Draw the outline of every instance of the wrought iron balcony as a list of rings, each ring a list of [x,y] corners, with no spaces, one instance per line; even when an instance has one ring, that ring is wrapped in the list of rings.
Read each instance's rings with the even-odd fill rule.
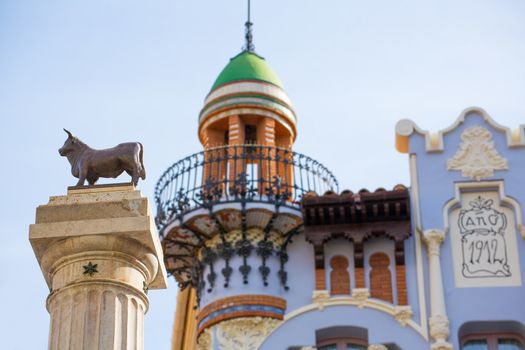
[[[155,188],[155,200],[157,208],[156,223],[161,235],[165,235],[165,229],[176,220],[182,221],[184,216],[195,210],[204,208],[212,210],[214,205],[238,202],[242,204],[249,202],[259,202],[298,209],[302,196],[309,192],[323,193],[327,191],[338,191],[338,182],[332,173],[320,163],[309,157],[284,148],[256,145],[233,145],[212,148],[189,156],[175,163],[162,175]]]

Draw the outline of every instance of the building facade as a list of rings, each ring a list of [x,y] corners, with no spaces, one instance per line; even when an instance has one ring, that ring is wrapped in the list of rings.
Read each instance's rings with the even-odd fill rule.
[[[161,176],[156,188],[157,224],[161,237],[167,269],[180,286],[171,348],[208,350],[355,349],[517,350],[525,348],[525,309],[522,271],[525,264],[525,246],[521,204],[525,199],[525,190],[521,183],[525,169],[525,128],[511,130],[496,123],[481,108],[466,109],[448,129],[434,133],[421,130],[413,121],[403,120],[396,125],[396,150],[407,154],[407,167],[412,181],[409,186],[354,192],[340,189],[335,176],[319,162],[293,150],[297,129],[295,112],[282,84],[264,58],[254,52],[249,31],[247,48],[231,60],[215,81],[200,113],[198,133],[204,149],[176,163]]]

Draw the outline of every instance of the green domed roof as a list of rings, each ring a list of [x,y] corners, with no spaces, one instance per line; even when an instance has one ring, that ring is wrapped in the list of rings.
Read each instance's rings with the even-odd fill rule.
[[[212,91],[224,84],[236,81],[247,80],[257,80],[266,82],[277,86],[283,88],[282,82],[270,67],[264,58],[250,51],[244,51],[231,59],[229,62],[219,75],[212,87],[211,90]]]

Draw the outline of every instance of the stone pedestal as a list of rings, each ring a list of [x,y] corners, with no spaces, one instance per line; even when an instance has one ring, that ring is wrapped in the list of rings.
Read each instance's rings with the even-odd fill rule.
[[[49,349],[143,349],[143,319],[148,307],[147,293],[149,289],[164,289],[167,285],[166,272],[163,262],[163,254],[147,199],[130,184],[120,184],[82,188],[69,188],[67,196],[50,197],[49,204],[37,207],[36,223],[30,226],[30,241],[50,291],[47,301],[47,309],[51,317]]]

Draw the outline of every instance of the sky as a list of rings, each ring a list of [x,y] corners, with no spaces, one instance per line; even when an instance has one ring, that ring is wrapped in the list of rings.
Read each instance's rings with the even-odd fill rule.
[[[34,222],[36,206],[47,203],[49,196],[66,194],[67,187],[76,183],[66,159],[59,156],[58,149],[65,140],[64,126],[94,148],[106,148],[125,141],[143,142],[148,178],[137,187],[153,202],[153,190],[157,179],[170,164],[201,149],[197,136],[197,118],[204,99],[219,72],[243,45],[246,2],[239,0],[208,1],[70,0],[0,0],[0,147],[3,153],[1,166],[0,232],[2,239],[0,297],[4,317],[0,317],[3,349],[46,349],[50,318],[44,306],[48,290],[28,240],[28,225]],[[498,123],[514,128],[525,122],[525,2],[518,0],[438,0],[361,1],[349,0],[303,1],[252,0],[255,51],[267,59],[282,80],[296,110],[298,121],[298,136],[294,149],[322,162],[339,179],[340,189],[390,188],[399,183],[410,185],[407,155],[397,153],[393,145],[396,121],[409,117],[423,129],[436,131],[451,125],[465,107],[482,106]],[[145,349],[169,349],[177,289],[172,278],[168,290],[150,291],[150,309],[145,319]],[[118,181],[129,181],[124,174]]]

